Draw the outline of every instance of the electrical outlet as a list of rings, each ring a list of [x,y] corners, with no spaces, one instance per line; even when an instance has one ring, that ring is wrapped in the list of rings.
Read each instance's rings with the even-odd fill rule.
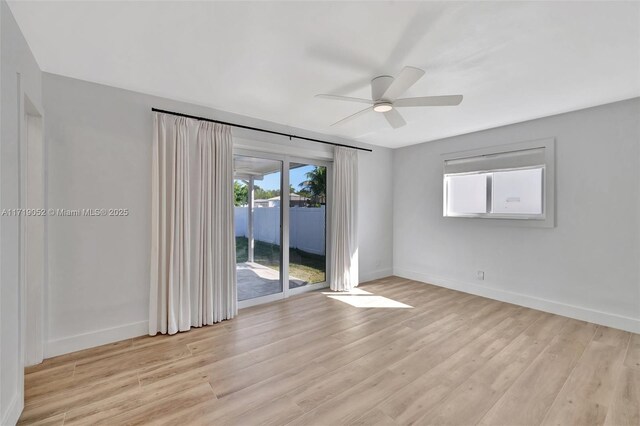
[[[477,271],[477,279],[480,280],[484,280],[484,271]]]

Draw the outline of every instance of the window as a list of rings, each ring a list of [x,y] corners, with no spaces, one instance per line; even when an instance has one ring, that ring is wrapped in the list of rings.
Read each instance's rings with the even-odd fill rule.
[[[491,213],[503,214],[541,215],[543,212],[543,167],[521,170],[511,170],[492,173],[491,202]]]
[[[474,174],[450,175],[446,177],[448,196],[446,202],[448,215],[461,215],[487,213],[487,180],[488,174],[482,173]]]
[[[545,145],[541,141],[475,150],[464,153],[446,154],[444,162],[443,185],[443,216],[448,217],[461,217],[507,219],[526,219],[545,222],[542,226],[553,226],[552,218],[548,220],[550,215],[549,204],[552,199],[553,181],[549,182],[549,167],[553,178],[553,140],[547,140]]]

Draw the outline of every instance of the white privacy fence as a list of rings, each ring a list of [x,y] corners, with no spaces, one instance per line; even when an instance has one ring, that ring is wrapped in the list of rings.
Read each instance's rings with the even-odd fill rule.
[[[301,207],[293,207],[289,208],[290,234],[290,247],[310,253],[321,255],[325,255],[325,206],[317,208]],[[280,207],[262,207],[253,209],[254,240],[279,245],[280,241]],[[235,207],[235,235],[248,237],[248,207]]]

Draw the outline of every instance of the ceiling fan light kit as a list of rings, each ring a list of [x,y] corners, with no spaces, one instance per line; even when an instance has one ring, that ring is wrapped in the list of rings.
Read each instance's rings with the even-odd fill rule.
[[[407,124],[396,108],[405,107],[448,106],[456,106],[462,102],[463,95],[432,96],[408,98],[398,98],[404,93],[422,77],[425,72],[418,68],[408,66],[403,68],[399,75],[395,78],[387,75],[375,77],[371,82],[372,100],[368,99],[326,94],[315,95],[319,98],[351,102],[364,103],[370,106],[336,122],[332,126],[342,125],[353,120],[370,111],[382,113],[391,127],[395,129]]]
[[[383,113],[389,111],[394,108],[393,107],[392,103],[388,102],[379,102],[373,105],[373,111]]]

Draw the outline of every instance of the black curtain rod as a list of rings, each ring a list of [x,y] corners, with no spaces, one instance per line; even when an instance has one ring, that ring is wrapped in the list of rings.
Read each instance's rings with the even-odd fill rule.
[[[261,132],[284,136],[290,139],[294,138],[304,140],[325,144],[350,148],[369,152],[373,151],[370,149],[327,141],[300,136],[264,129],[227,122],[196,116],[155,108],[151,108],[153,112],[163,113],[203,121],[211,122],[230,126],[240,128]]]

